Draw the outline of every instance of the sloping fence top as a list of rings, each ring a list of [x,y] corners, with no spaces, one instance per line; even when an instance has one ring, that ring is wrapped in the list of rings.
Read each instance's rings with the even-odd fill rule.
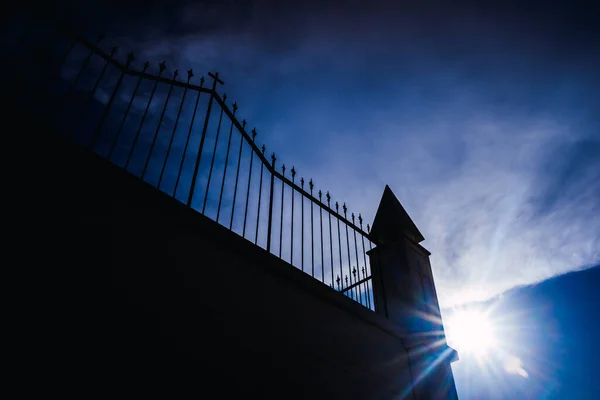
[[[236,116],[237,104],[227,105],[227,96],[217,93],[223,82],[218,73],[208,73],[209,86],[203,76],[194,83],[194,72],[189,69],[182,82],[176,69],[169,78],[165,62],[158,64],[158,73],[150,73],[151,64],[146,62],[136,69],[134,54],[128,54],[123,62],[118,60],[116,47],[105,51],[102,47],[102,35],[94,42],[79,34],[61,28],[57,35],[46,39],[52,43],[52,51],[58,64],[48,85],[58,100],[53,106],[56,122],[65,134],[134,175],[300,269],[331,288],[374,310],[370,265],[365,252],[373,247],[369,235],[370,225],[363,226],[363,216],[349,213],[345,203],[333,202],[329,192],[316,191],[313,179],[305,181],[294,168],[279,164],[275,154],[267,155],[265,144],[259,147],[255,142],[257,130],[247,131],[245,119],[240,122]],[[28,41],[37,40],[31,32],[24,32],[18,41],[20,47],[25,48]]]

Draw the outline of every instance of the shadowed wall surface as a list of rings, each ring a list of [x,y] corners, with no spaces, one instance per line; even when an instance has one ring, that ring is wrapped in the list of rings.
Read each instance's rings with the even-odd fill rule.
[[[331,290],[324,285],[155,189],[60,137],[49,134],[38,143],[50,157],[36,159],[43,171],[36,182],[36,188],[46,193],[47,199],[40,215],[49,231],[42,245],[47,265],[56,266],[45,288],[54,295],[39,310],[45,320],[38,321],[45,327],[45,340],[38,342],[41,351],[49,354],[44,360],[61,359],[60,367],[53,366],[50,381],[62,389],[116,391],[126,390],[134,394],[181,391],[196,395],[218,386],[223,396],[257,394],[289,398],[395,398],[410,386],[411,377],[400,335],[381,317]]]

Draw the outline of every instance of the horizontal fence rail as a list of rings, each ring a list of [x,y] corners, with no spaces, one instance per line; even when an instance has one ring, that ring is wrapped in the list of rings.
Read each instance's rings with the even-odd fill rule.
[[[68,136],[129,172],[311,276],[336,291],[370,309],[375,309],[371,276],[371,269],[366,252],[374,246],[369,237],[370,225],[363,229],[363,217],[349,212],[345,203],[333,202],[330,193],[315,189],[314,181],[301,178],[294,167],[289,168],[256,142],[257,129],[248,132],[246,121],[237,119],[237,103],[228,104],[227,96],[218,92],[223,83],[218,73],[196,79],[192,69],[181,75],[178,70],[169,71],[164,62],[154,65],[147,62],[138,66],[133,52],[120,58],[117,47],[104,49],[101,35],[94,42],[70,31],[61,30],[55,39],[54,56],[59,61],[53,70],[54,79],[48,84],[59,100],[52,105],[57,124]],[[27,42],[27,32],[19,40]]]

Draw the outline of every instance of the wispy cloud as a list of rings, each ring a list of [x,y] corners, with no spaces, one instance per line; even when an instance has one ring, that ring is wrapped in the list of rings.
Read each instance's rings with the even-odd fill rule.
[[[302,11],[269,12],[262,2],[255,2],[243,15],[216,7],[183,5],[170,13],[170,20],[181,23],[138,21],[138,33],[125,29],[113,40],[137,50],[138,60],[167,60],[168,64],[202,71],[218,69],[224,75],[229,96],[240,103],[239,115],[258,127],[257,141],[278,154],[278,160],[296,166],[300,176],[314,179],[318,189],[329,190],[336,199],[346,200],[352,211],[361,212],[367,221],[371,221],[385,183],[391,186],[426,237],[425,246],[431,250],[436,283],[442,306],[488,298],[502,291],[596,263],[600,260],[600,123],[597,111],[599,78],[586,36],[573,36],[569,25],[508,15],[507,20],[466,13],[447,17],[441,12],[425,16],[420,10],[360,11],[352,6],[343,15],[334,7],[316,15]]]

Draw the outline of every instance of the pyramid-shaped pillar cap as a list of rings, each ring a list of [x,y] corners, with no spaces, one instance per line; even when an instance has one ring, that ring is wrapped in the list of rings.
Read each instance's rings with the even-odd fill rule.
[[[388,185],[386,185],[374,220],[370,234],[375,242],[384,243],[391,242],[403,236],[407,236],[411,239],[418,243],[425,239],[401,204]]]

